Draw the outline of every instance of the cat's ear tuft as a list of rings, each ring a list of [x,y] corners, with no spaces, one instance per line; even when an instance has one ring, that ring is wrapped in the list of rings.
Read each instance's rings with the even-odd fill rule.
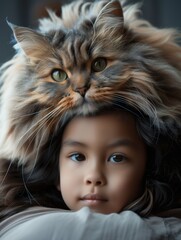
[[[120,31],[120,28],[123,28],[124,21],[123,12],[120,2],[116,0],[111,0],[113,1],[109,1],[102,9],[97,17],[96,21],[95,22],[95,27],[101,29],[111,30],[111,32],[114,28],[115,30],[119,28]]]
[[[13,24],[7,21],[8,24],[11,28],[14,34],[15,39],[17,42],[16,49],[19,50],[21,49],[27,57],[31,58],[33,60],[41,60],[45,53],[46,54],[50,47],[49,43],[48,42],[44,36],[29,28],[24,27],[20,27]]]

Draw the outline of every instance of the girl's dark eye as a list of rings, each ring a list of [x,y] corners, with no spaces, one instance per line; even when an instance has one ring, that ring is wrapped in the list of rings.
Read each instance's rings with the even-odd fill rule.
[[[110,162],[115,163],[119,163],[126,160],[127,158],[122,154],[114,154],[110,156],[108,160]]]
[[[85,160],[85,156],[83,154],[77,153],[73,153],[75,154],[72,154],[68,157],[72,160],[78,162],[84,161]]]
[[[66,80],[68,77],[67,73],[64,71],[60,69],[54,69],[51,74],[52,79],[58,82],[62,82]]]
[[[102,71],[106,68],[107,64],[107,60],[104,58],[98,58],[94,60],[92,64],[92,69],[94,72],[98,72]]]

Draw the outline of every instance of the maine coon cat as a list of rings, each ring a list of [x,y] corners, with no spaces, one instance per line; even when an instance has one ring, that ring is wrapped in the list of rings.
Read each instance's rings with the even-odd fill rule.
[[[21,163],[36,162],[43,146],[55,135],[57,130],[62,124],[67,115],[78,113],[87,114],[93,113],[106,105],[127,106],[150,119],[150,128],[176,138],[180,135],[181,121],[181,48],[174,40],[179,36],[175,30],[162,30],[154,28],[146,21],[138,18],[138,5],[126,6],[124,1],[107,1],[85,2],[80,0],[63,7],[61,17],[56,16],[53,12],[49,11],[50,18],[40,19],[38,30],[31,29],[10,24],[17,42],[15,46],[17,53],[13,58],[2,66],[1,71],[0,130],[1,134],[0,145],[0,157]]]

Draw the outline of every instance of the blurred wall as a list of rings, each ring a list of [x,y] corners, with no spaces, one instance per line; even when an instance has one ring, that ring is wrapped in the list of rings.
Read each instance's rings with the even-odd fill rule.
[[[37,18],[40,16],[44,16],[46,7],[57,8],[57,4],[58,5],[66,3],[71,2],[71,0],[27,0],[1,0],[0,3],[0,65],[12,57],[14,53],[11,42],[12,38],[12,34],[11,30],[7,24],[6,19],[11,22],[17,25],[32,27],[37,27]],[[143,2],[143,6],[142,9],[143,13],[143,17],[150,21],[154,25],[158,27],[173,27],[181,30],[181,0],[127,0],[130,2]]]

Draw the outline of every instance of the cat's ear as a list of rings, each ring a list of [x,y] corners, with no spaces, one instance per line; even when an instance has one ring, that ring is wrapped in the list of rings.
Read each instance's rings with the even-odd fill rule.
[[[42,59],[45,54],[50,50],[50,46],[47,40],[44,36],[29,28],[24,27],[20,27],[12,24],[8,22],[8,24],[11,28],[13,30],[14,36],[18,44],[18,48],[20,48],[25,54],[25,55],[33,60],[38,60]]]
[[[116,0],[111,0],[113,1],[109,1],[102,9],[96,19],[94,26],[96,28],[101,29],[104,31],[106,30],[111,32],[112,31],[117,29],[121,30],[119,29],[123,28],[124,21],[123,12],[120,2]]]

